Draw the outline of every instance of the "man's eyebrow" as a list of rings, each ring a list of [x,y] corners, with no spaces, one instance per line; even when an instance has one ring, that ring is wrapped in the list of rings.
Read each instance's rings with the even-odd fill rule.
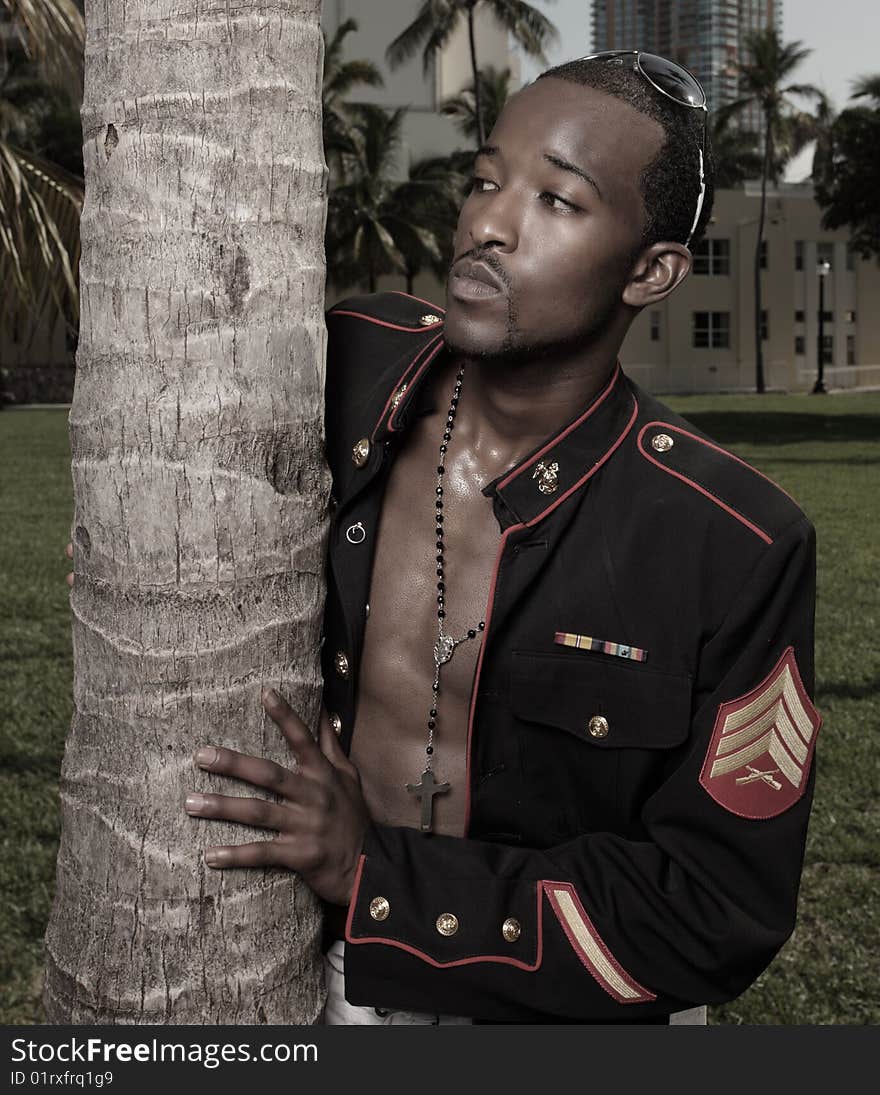
[[[498,150],[498,147],[493,145],[483,144],[477,150],[475,154],[475,159],[481,156],[491,157],[497,154]]]
[[[569,171],[585,181],[595,189],[600,199],[602,198],[601,190],[594,178],[583,169],[576,165],[552,153],[544,153],[544,159],[561,170]]]

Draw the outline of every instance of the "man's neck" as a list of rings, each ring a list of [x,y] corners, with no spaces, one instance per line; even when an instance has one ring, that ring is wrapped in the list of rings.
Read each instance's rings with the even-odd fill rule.
[[[557,433],[594,399],[608,382],[616,365],[616,352],[591,359],[570,357],[563,362],[546,359],[509,367],[500,362],[466,361],[464,386],[456,424],[457,442],[465,444],[491,478],[514,465],[543,441]],[[456,372],[462,359],[455,361]]]

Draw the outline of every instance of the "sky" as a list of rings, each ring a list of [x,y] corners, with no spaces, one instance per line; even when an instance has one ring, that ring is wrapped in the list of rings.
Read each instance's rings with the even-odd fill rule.
[[[792,76],[794,82],[815,84],[827,93],[838,110],[843,108],[851,91],[851,81],[858,76],[880,71],[878,48],[880,41],[880,3],[873,0],[784,0],[782,31],[785,41],[799,40],[813,51]],[[557,25],[562,45],[547,54],[552,65],[590,52],[590,0],[530,0]],[[809,148],[790,165],[785,177],[791,181],[802,179],[810,171],[811,153]],[[525,58],[522,63],[522,75],[525,80],[533,78],[541,68]]]

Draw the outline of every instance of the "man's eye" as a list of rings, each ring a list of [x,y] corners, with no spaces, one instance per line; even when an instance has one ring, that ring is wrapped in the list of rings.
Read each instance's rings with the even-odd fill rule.
[[[577,206],[556,194],[544,191],[539,197],[550,207],[561,211],[568,210],[578,210]]]
[[[470,190],[474,193],[484,193],[488,187],[497,187],[496,184],[484,178],[477,176],[472,176],[470,180]]]

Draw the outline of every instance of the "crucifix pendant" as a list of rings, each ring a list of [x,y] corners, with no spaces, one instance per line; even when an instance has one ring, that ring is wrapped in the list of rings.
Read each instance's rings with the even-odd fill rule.
[[[450,783],[436,783],[433,772],[427,768],[422,773],[419,784],[407,784],[407,790],[421,801],[421,816],[420,831],[429,833],[432,829],[433,796],[450,791]]]

